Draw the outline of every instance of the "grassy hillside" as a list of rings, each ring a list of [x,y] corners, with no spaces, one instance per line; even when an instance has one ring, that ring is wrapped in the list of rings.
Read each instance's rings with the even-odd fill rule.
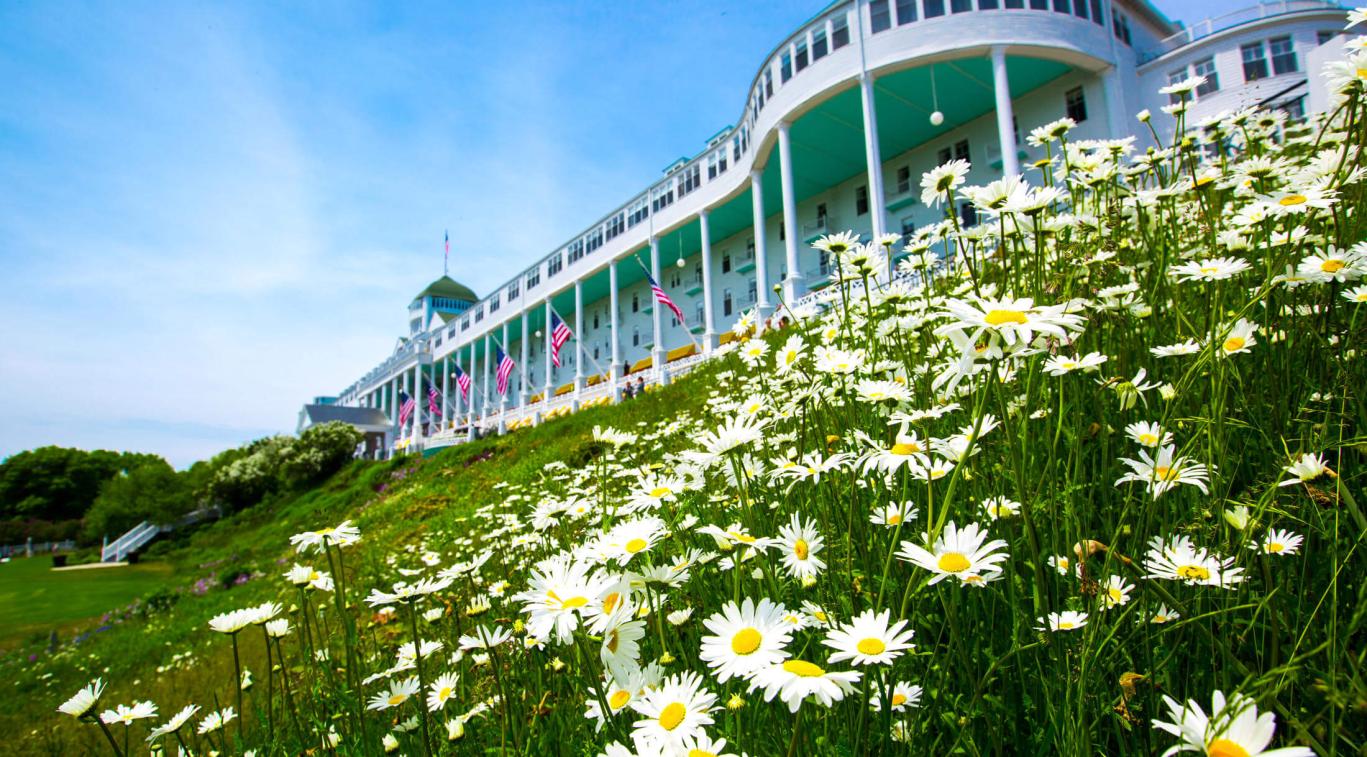
[[[621,405],[593,408],[539,427],[449,448],[430,458],[403,457],[383,462],[357,461],[315,489],[279,497],[192,532],[182,540],[159,545],[152,553],[153,564],[138,569],[161,579],[150,584],[160,587],[121,608],[99,607],[92,612],[112,611],[107,623],[70,630],[84,638],[76,644],[66,637],[57,653],[47,654],[45,640],[0,657],[0,677],[13,682],[11,706],[0,709],[0,740],[11,754],[69,754],[108,749],[96,729],[77,727],[54,706],[97,675],[110,682],[104,700],[202,701],[211,694],[230,704],[231,660],[223,655],[223,637],[209,630],[208,619],[228,608],[275,600],[290,604],[291,594],[279,579],[297,557],[289,542],[290,535],[346,520],[354,521],[364,533],[351,574],[358,585],[373,585],[394,547],[415,545],[428,534],[457,532],[474,508],[500,501],[499,483],[526,485],[539,479],[550,462],[580,464],[591,455],[593,427],[598,423],[630,428],[641,422],[653,424],[675,412],[698,407],[716,369],[705,365],[686,378]],[[242,661],[260,677],[265,657],[255,648]],[[25,617],[5,622],[23,622],[30,633],[40,630]],[[240,584],[232,579],[241,573],[251,577]],[[205,681],[218,681],[206,694]],[[33,609],[38,620],[49,617]]]

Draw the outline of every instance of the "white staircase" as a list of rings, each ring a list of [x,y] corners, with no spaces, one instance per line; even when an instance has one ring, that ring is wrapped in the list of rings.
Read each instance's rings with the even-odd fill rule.
[[[161,532],[160,527],[147,521],[144,521],[113,541],[106,544],[102,547],[101,562],[118,562],[132,552],[147,544]]]

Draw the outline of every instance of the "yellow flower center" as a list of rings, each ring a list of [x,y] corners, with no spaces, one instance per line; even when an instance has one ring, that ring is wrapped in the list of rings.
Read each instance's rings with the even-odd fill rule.
[[[997,326],[1009,323],[1014,323],[1022,325],[1027,324],[1027,318],[1023,311],[995,309],[988,312],[985,317],[985,321],[990,325]]]
[[[581,596],[576,596],[562,601],[561,603],[562,609],[575,609],[583,607],[588,604],[588,598]]]
[[[1118,603],[1122,601],[1124,596],[1123,592],[1117,588],[1109,588],[1107,592],[1109,599],[1114,603]]]
[[[1269,553],[1281,553],[1285,548],[1283,544],[1276,542],[1269,542],[1266,547],[1266,551]]]
[[[1219,268],[1211,265],[1203,266],[1199,269],[1201,273],[1206,274],[1214,274],[1218,272]]]
[[[1074,628],[1076,624],[1071,621],[1060,621],[1057,626],[1059,630],[1070,630]]]
[[[1246,343],[1246,339],[1239,337],[1229,337],[1223,344],[1223,349],[1227,352],[1234,352],[1243,348]]]
[[[688,757],[717,757],[716,753],[695,748],[690,750],[688,753]]]
[[[1158,444],[1159,440],[1157,434],[1147,433],[1139,434],[1139,441],[1146,446],[1154,446]]]
[[[680,725],[684,719],[687,713],[686,707],[682,703],[674,702],[666,706],[661,712],[658,719],[660,726],[667,731],[672,731]]]
[[[943,571],[950,573],[958,573],[968,569],[971,564],[968,558],[961,553],[955,552],[948,552],[941,555],[938,560],[938,567]]]
[[[635,554],[646,548],[648,545],[647,541],[638,537],[630,540],[626,543],[625,548],[626,552],[630,554]]]
[[[1208,757],[1249,757],[1249,753],[1244,747],[1233,741],[1221,738],[1215,740],[1208,745],[1206,749]]]
[[[891,706],[895,708],[900,706],[906,703],[909,699],[904,695],[896,692],[892,697],[891,702]]]
[[[1194,186],[1201,187],[1207,185],[1214,181],[1214,178],[1209,176],[1202,176],[1197,179]]]
[[[746,534],[733,534],[734,538],[738,541],[746,544],[750,544],[756,542],[756,538],[750,535]]]
[[[915,443],[897,443],[892,447],[891,452],[892,455],[906,456],[922,452],[920,445]]]
[[[609,651],[615,654],[618,648],[620,640],[620,636],[617,629],[614,629],[609,632],[607,639],[605,641],[605,645]]]
[[[614,710],[619,710],[629,701],[631,696],[629,692],[625,690],[618,690],[612,694],[608,701],[610,708]]]
[[[620,592],[612,592],[605,597],[603,601],[603,609],[605,614],[611,613],[612,611],[620,600]]]
[[[1179,472],[1168,466],[1158,466],[1154,468],[1155,479],[1163,481],[1171,481],[1177,478]]]
[[[804,560],[808,559],[809,553],[809,548],[807,542],[802,539],[797,539],[793,546],[795,556],[800,560]]]
[[[824,670],[815,664],[801,660],[787,660],[782,666],[785,671],[800,677],[820,677],[824,675]]]
[[[401,704],[407,699],[407,695],[400,693],[390,695],[387,701],[390,706],[396,706]]]
[[[1305,203],[1309,200],[1306,196],[1298,194],[1291,194],[1293,195],[1288,195],[1278,200],[1280,205],[1288,207],[1300,205]]]
[[[1367,66],[1362,68],[1358,68],[1355,73],[1357,78],[1367,80]]]
[[[1367,291],[1363,292],[1360,292],[1354,295],[1355,301],[1360,303],[1367,302]]]
[[[887,525],[896,525],[902,522],[902,516],[899,514],[894,514],[886,519]]]
[[[755,652],[760,646],[762,639],[761,635],[754,627],[747,627],[736,633],[732,638],[731,645],[733,652],[739,655],[749,655]]]
[[[1326,259],[1320,266],[1322,271],[1328,273],[1333,273],[1337,272],[1345,267],[1344,261],[1337,259]]]
[[[661,498],[673,493],[668,487],[654,487],[649,493],[650,496],[656,498]]]
[[[886,645],[881,639],[870,637],[859,641],[856,648],[861,654],[871,656],[882,654],[886,650]]]
[[[1209,570],[1202,566],[1198,565],[1185,565],[1177,568],[1176,575],[1179,577],[1188,580],[1207,580],[1211,577]]]
[[[451,687],[442,687],[438,693],[438,700],[444,701],[451,697],[452,691]]]

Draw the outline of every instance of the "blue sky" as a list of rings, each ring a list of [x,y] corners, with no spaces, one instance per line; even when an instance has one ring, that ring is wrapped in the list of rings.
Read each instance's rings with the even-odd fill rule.
[[[0,456],[47,444],[152,451],[180,466],[264,434],[292,430],[300,403],[339,390],[387,354],[404,328],[407,300],[441,272],[441,236],[451,229],[453,276],[485,293],[651,181],[675,156],[697,153],[705,138],[738,117],[747,85],[764,53],[822,6],[809,1],[628,3],[36,2],[4,0],[0,5],[0,392]],[[1252,3],[1232,0],[1158,2],[1171,16],[1191,20]]]

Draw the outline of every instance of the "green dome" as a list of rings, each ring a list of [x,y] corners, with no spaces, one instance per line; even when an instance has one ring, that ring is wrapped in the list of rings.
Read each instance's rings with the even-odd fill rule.
[[[445,275],[430,284],[414,298],[416,302],[428,297],[436,297],[467,301],[471,303],[477,303],[479,299],[471,289]]]

